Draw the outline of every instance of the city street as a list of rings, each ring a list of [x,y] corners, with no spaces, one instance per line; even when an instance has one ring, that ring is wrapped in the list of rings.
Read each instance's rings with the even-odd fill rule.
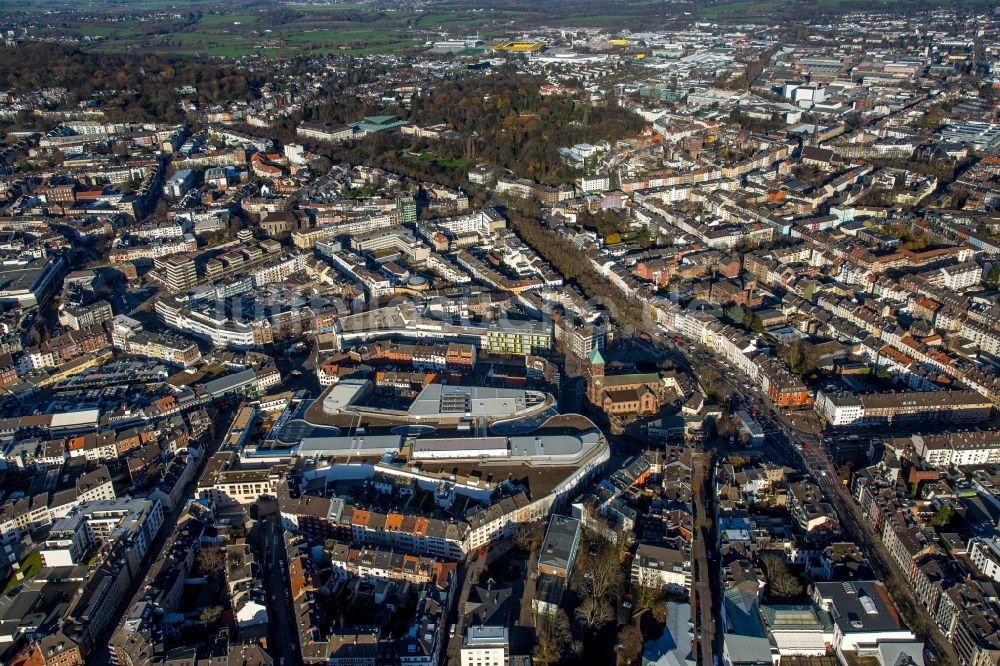
[[[721,373],[722,379],[732,390],[745,408],[757,408],[757,420],[764,425],[768,438],[767,447],[777,448],[785,460],[791,460],[794,468],[807,471],[819,486],[836,511],[845,537],[859,545],[866,554],[879,577],[886,582],[895,604],[908,624],[929,628],[925,637],[938,655],[945,655],[948,659],[942,663],[956,663],[957,659],[952,648],[904,584],[893,584],[900,576],[881,543],[880,537],[874,534],[861,514],[860,509],[850,495],[825,449],[820,436],[812,432],[801,432],[792,422],[793,416],[773,408],[768,400],[751,385],[739,382],[736,370]],[[722,363],[705,352],[700,351],[695,354],[700,362],[718,366]]]
[[[462,636],[465,630],[463,609],[471,591],[472,586],[478,583],[479,577],[485,567],[485,558],[475,558],[459,565],[455,583],[459,588],[459,593],[457,601],[450,610],[448,616],[448,627],[455,626],[454,636],[449,634],[444,652],[444,665],[449,666],[457,666],[460,662],[460,650],[462,642]]]
[[[693,461],[692,482],[694,517],[694,535],[692,543],[692,617],[694,625],[693,653],[698,664],[712,664],[714,654],[720,653],[716,648],[716,636],[722,634],[716,630],[720,626],[720,617],[715,600],[719,598],[718,577],[713,573],[717,571],[718,564],[714,533],[714,498],[711,454],[707,452],[695,453]]]
[[[5,465],[0,501],[5,631],[0,666],[302,666],[772,666],[1000,666],[1000,168],[1000,11],[991,2],[944,2],[462,3],[262,3],[39,0],[7,6],[0,102],[0,427]]]
[[[164,509],[164,518],[158,534],[149,547],[144,561],[148,565],[147,572],[151,570],[159,559],[168,539],[172,534],[185,505],[181,505],[172,510]],[[221,439],[209,440],[205,454],[197,461],[198,468],[197,472],[185,488],[182,496],[186,498],[194,497],[198,482],[204,473],[208,459],[218,451]],[[125,595],[119,610],[124,614],[145,592],[145,576],[136,576]],[[113,662],[106,639],[100,643],[100,650],[88,658],[88,663],[98,666],[104,666]],[[113,626],[108,629],[106,638],[109,639],[114,630]],[[232,415],[223,412],[219,418],[228,418]],[[217,436],[222,437],[224,432],[219,432]]]
[[[268,603],[269,627],[268,642],[271,654],[279,659],[279,663],[295,664],[299,662],[298,656],[299,650],[297,631],[293,625],[294,617],[291,607],[290,590],[288,582],[287,559],[284,546],[282,525],[277,501],[273,499],[263,499],[258,503],[260,522],[260,567]]]
[[[452,666],[457,666],[460,662],[460,650],[466,629],[464,608],[473,586],[478,585],[485,571],[494,564],[524,559],[525,572],[515,581],[497,581],[498,585],[511,588],[510,609],[511,640],[515,649],[520,641],[521,635],[516,628],[520,626],[532,627],[531,600],[534,595],[534,577],[531,573],[536,569],[537,553],[533,553],[528,558],[519,553],[512,553],[515,545],[508,539],[503,539],[492,544],[482,558],[474,554],[471,559],[459,564],[456,579],[456,585],[459,589],[457,600],[450,609],[447,618],[448,627],[455,626],[454,636],[449,635],[444,652],[443,663]],[[526,608],[528,613],[521,612]]]

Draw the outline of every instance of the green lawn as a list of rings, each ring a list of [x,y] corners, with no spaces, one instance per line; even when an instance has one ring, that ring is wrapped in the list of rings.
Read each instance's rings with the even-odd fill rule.
[[[724,2],[699,7],[698,11],[700,18],[734,20],[758,19],[779,15],[787,9],[797,10],[816,9],[826,12],[834,12],[850,8],[857,8],[860,3],[856,0],[738,0],[733,2]],[[881,6],[908,7],[916,9],[952,4],[969,7],[992,5],[995,0],[910,0],[870,0],[866,6],[871,9],[877,9]]]
[[[247,13],[233,12],[234,13],[216,14],[209,14],[205,15],[198,21],[197,26],[212,27],[228,27],[238,22],[242,25],[257,23],[260,21],[260,15]]]
[[[336,11],[359,10],[366,9],[370,10],[375,7],[374,3],[368,3],[360,2],[350,3],[346,2],[333,4],[326,6],[320,6],[309,4],[301,4],[289,3],[288,6],[300,11],[310,13],[328,13]]]
[[[68,9],[75,10],[81,8],[69,0],[57,3],[49,0],[0,0],[0,12],[6,13],[13,12],[47,12],[55,9]],[[178,0],[135,0],[127,6],[132,10],[140,10],[159,9],[178,6]],[[188,0],[188,5],[206,4],[217,0]]]
[[[146,9],[151,10],[179,8],[177,7],[188,8],[195,6],[205,4],[216,4],[217,0],[188,0],[184,3],[177,0],[132,0],[127,4],[130,10]]]
[[[277,49],[258,49],[250,47],[232,46],[216,46],[205,49],[207,55],[213,56],[237,58],[243,56],[252,55],[261,52],[265,54],[272,51],[277,52]]]
[[[363,41],[367,42],[391,39],[395,37],[395,31],[387,29],[373,27],[369,28],[352,28],[343,29],[328,29],[294,33],[287,36],[287,42],[292,43],[311,43],[318,44],[333,43],[342,44],[357,41]]]
[[[564,5],[514,0],[489,11],[464,0],[439,0],[424,11],[415,11],[410,6],[378,0],[323,4],[280,4],[283,9],[293,8],[295,15],[275,16],[275,5],[258,0],[225,3],[220,0],[118,0],[107,7],[141,12],[169,8],[201,11],[198,21],[165,35],[137,35],[137,23],[104,22],[97,8],[76,24],[61,18],[59,25],[68,32],[102,38],[88,47],[106,52],[139,51],[235,57],[262,52],[273,57],[285,57],[304,50],[316,55],[326,53],[363,55],[395,52],[417,47],[446,29],[454,36],[477,33],[484,37],[509,37],[539,25],[584,25],[616,28],[640,26],[672,17],[672,10],[662,7],[662,0],[612,0],[602,5],[570,1]],[[764,21],[780,16],[830,13],[862,6],[861,0],[717,0],[711,4],[698,4],[697,14],[703,19],[717,22]],[[0,0],[0,14],[21,14],[54,8],[81,9],[71,0]],[[903,11],[940,6],[950,2],[966,6],[994,5],[997,0],[874,0],[868,4],[874,8],[898,7]],[[85,0],[86,7],[103,8],[102,0]],[[260,44],[277,44],[276,48],[260,48]],[[271,32],[263,33],[262,28],[274,24]]]
[[[463,158],[451,158],[451,159],[439,157],[430,152],[424,152],[419,155],[418,160],[433,163],[436,167],[452,170],[464,169],[468,168],[470,161]]]
[[[113,52],[136,48],[153,52],[233,57],[259,53],[278,57],[291,55],[304,49],[312,53],[368,54],[400,51],[424,43],[412,28],[413,16],[394,8],[376,15],[377,4],[349,3],[321,6],[295,6],[303,15],[291,22],[275,26],[272,32],[263,35],[260,30],[268,11],[242,7],[229,8],[215,0],[196,23],[175,32],[159,36],[138,35],[127,25],[102,26],[98,23],[80,29],[85,35],[109,37],[97,47],[101,51]],[[440,18],[454,18],[455,12],[440,12]],[[140,4],[165,2],[169,0],[137,0]],[[261,48],[261,43],[282,43],[272,48]],[[362,17],[348,16],[349,12],[360,13]],[[0,0],[1,6],[12,0]],[[40,0],[27,0],[29,4]]]
[[[115,33],[118,32],[118,28],[111,26],[84,26],[77,29],[76,31],[85,36],[106,37]]]
[[[35,576],[42,566],[42,559],[39,550],[34,550],[20,562],[20,567],[19,572],[23,573],[23,578],[18,579],[17,574],[18,572],[14,572],[5,584],[2,594],[5,594],[18,585],[19,585]]]
[[[778,14],[782,11],[782,6],[795,6],[794,2],[783,2],[783,0],[764,1],[746,1],[730,2],[701,7],[698,9],[700,18],[719,20],[757,20]],[[831,0],[836,3],[842,0]],[[815,3],[808,5],[815,7]],[[819,0],[820,5],[824,0]]]
[[[257,44],[260,39],[254,35],[225,34],[194,31],[174,33],[168,36],[158,45],[153,47],[153,50],[186,54],[204,53],[209,55],[218,56],[237,57],[258,52]],[[117,45],[119,49],[124,42],[105,43],[106,50],[114,50]]]
[[[750,1],[751,2],[735,2],[718,4],[706,6],[699,9],[700,16],[711,16],[723,14],[729,14],[739,12],[743,13],[756,7],[758,3]]]
[[[336,52],[357,55],[364,55],[380,53],[390,53],[418,46],[424,42],[412,39],[408,40],[404,39],[389,42],[356,48],[342,49]]]
[[[479,24],[484,25],[494,18],[502,18],[491,14],[481,13],[477,15],[470,15],[464,12],[459,12],[447,12],[424,14],[417,21],[417,25],[422,28],[433,28],[439,26],[450,26],[454,27]]]

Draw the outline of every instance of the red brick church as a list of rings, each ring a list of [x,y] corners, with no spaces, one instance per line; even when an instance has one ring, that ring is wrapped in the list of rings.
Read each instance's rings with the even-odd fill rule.
[[[625,374],[605,376],[605,362],[599,350],[595,348],[588,355],[589,369],[588,400],[597,408],[610,415],[649,415],[656,414],[662,406],[667,392],[664,383],[658,373]]]

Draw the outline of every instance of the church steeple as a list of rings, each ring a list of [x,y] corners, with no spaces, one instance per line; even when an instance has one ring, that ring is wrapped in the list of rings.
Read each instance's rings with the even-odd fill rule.
[[[603,381],[605,376],[605,362],[598,348],[594,347],[588,354],[589,372],[588,396],[592,404],[597,404],[597,400],[603,385]]]
[[[603,375],[603,369],[605,362],[598,348],[594,346],[588,355],[588,360],[591,366],[600,366]]]

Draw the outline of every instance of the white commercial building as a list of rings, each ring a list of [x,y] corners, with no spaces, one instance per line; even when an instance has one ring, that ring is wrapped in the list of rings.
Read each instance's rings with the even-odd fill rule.
[[[825,101],[826,97],[826,89],[822,87],[810,84],[790,83],[786,83],[783,87],[783,95],[786,99],[790,99],[797,105],[803,108],[810,108]]]
[[[461,659],[461,666],[507,666],[509,653],[509,631],[507,627],[499,626],[478,626],[474,625],[467,628],[460,651]]]
[[[859,656],[873,656],[878,650],[879,643],[887,641],[915,641],[915,635],[902,624],[897,611],[893,607],[883,584],[878,581],[853,581],[849,582],[818,582],[814,584],[813,602],[832,616],[834,624],[833,646],[838,653],[857,652]]]
[[[862,420],[865,412],[863,405],[857,396],[831,393],[821,391],[817,394],[815,409],[826,421],[830,425],[835,427],[853,424]]]
[[[163,188],[164,194],[177,198],[181,197],[186,192],[191,188],[194,182],[194,172],[189,169],[184,169],[177,172],[169,178]]]
[[[1000,539],[995,536],[991,538],[976,537],[968,542],[968,555],[970,560],[983,575],[995,581],[1000,581]]]
[[[416,440],[412,447],[412,455],[414,459],[431,459],[440,458],[445,459],[468,458],[505,458],[509,456],[508,441],[506,437],[472,437],[468,438],[421,438]]]
[[[773,643],[777,648],[781,656],[814,656],[821,657],[825,655],[829,628],[820,618],[814,605],[769,605],[761,607],[761,619]]]

